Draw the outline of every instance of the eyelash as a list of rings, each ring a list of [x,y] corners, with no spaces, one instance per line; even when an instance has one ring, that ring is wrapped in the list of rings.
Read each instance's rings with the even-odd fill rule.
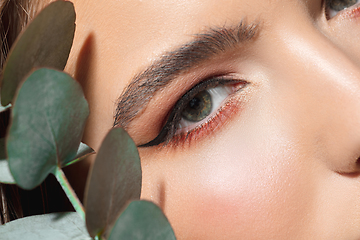
[[[165,123],[157,137],[145,144],[140,145],[139,147],[147,147],[160,145],[163,146],[169,146],[167,145],[177,146],[181,143],[183,144],[188,143],[203,136],[208,135],[221,126],[229,118],[239,110],[240,101],[233,96],[245,87],[249,83],[243,80],[231,79],[221,77],[214,77],[201,82],[193,87],[180,98],[171,110]],[[187,131],[178,133],[179,123],[182,118],[181,114],[190,100],[194,98],[199,92],[218,86],[224,86],[227,85],[231,85],[234,87],[234,91],[225,99],[219,108],[215,113],[212,113],[208,116],[206,121],[195,127]]]

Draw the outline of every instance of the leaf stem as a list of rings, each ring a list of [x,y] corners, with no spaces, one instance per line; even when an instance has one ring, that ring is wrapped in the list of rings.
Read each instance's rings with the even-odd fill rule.
[[[71,203],[76,211],[85,222],[85,212],[82,204],[78,198],[76,194],[72,188],[65,175],[63,171],[58,167],[57,167],[55,172],[55,176],[62,188],[66,194]]]

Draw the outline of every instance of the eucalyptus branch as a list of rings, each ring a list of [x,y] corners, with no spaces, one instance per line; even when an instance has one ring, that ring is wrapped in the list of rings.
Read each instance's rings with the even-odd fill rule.
[[[85,213],[84,208],[82,204],[78,198],[76,194],[72,188],[65,175],[61,168],[57,168],[55,174],[56,179],[57,179],[68,198],[76,211],[81,217],[85,222]]]

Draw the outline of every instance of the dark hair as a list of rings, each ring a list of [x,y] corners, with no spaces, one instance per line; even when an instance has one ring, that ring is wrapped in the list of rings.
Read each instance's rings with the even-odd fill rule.
[[[0,40],[0,62],[1,70],[4,63],[9,50],[19,34],[25,27],[28,23],[34,16],[39,8],[40,7],[39,0],[0,0]]]
[[[27,23],[31,17],[30,2],[32,0],[0,0],[0,74],[0,78],[2,74],[2,69],[9,51],[16,38]],[[0,224],[3,224],[15,218],[22,217],[23,215],[20,205],[19,194],[15,186],[0,184]],[[0,118],[1,127],[0,137],[5,137],[6,128],[8,124],[9,112],[1,113]]]

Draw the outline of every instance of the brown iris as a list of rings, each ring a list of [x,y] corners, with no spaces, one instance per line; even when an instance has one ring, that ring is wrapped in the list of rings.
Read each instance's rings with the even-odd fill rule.
[[[195,97],[190,100],[184,109],[182,113],[182,116],[185,120],[193,122],[197,122],[202,120],[208,116],[211,112],[212,108],[212,101],[211,96],[207,90],[198,93]]]
[[[340,11],[346,8],[350,7],[358,2],[356,1],[358,0],[328,0],[327,3],[328,7],[331,9],[336,11]]]

